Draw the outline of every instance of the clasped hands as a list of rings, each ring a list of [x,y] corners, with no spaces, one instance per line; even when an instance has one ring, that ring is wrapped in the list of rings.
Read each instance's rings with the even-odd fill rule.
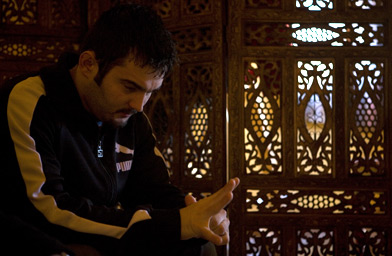
[[[180,208],[181,224],[181,239],[186,240],[192,238],[202,238],[211,242],[217,245],[224,245],[229,243],[229,226],[230,222],[224,209],[233,199],[233,191],[238,185],[240,181],[237,177],[229,181],[225,186],[210,196],[197,201],[193,196],[189,195],[185,196],[185,201],[186,207],[181,209]]]

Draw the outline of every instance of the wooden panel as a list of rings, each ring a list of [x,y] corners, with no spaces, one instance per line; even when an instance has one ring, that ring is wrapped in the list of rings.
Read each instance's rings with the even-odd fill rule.
[[[240,176],[241,183],[230,209],[232,236],[229,255],[390,255],[392,226],[390,206],[391,184],[391,140],[391,122],[388,117],[391,91],[388,87],[391,76],[388,71],[391,61],[390,45],[391,7],[386,1],[328,0],[324,1],[284,0],[265,1],[236,0],[228,2],[228,41],[229,73],[228,104],[230,120],[229,127],[229,160],[230,176]]]
[[[156,131],[160,148],[167,160],[171,170],[174,183],[186,191],[194,194],[197,198],[201,198],[217,190],[225,183],[226,175],[225,138],[225,91],[223,57],[223,40],[222,5],[221,1],[157,1],[151,5],[161,14],[166,25],[172,33],[177,45],[180,62],[159,92],[151,98],[146,109]]]
[[[64,51],[78,51],[80,40],[87,27],[87,6],[86,1],[66,1],[56,0],[52,1],[32,0],[17,1],[13,0],[1,1],[0,18],[0,83],[9,78],[19,74],[38,70],[41,67],[56,62],[60,54]]]

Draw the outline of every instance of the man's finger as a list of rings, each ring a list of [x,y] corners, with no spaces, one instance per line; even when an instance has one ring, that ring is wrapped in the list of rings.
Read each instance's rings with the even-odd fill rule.
[[[188,194],[187,196],[186,194],[184,201],[185,199],[185,205],[188,206],[197,202],[196,198],[194,197],[190,194]]]
[[[230,241],[230,237],[229,232],[226,232],[222,237],[222,244],[219,245],[225,245],[229,243]]]
[[[222,236],[229,232],[229,227],[230,223],[229,219],[225,218],[227,219],[224,220],[215,227],[211,229],[214,233],[220,236]]]
[[[210,211],[209,212],[214,214],[218,212],[223,208],[225,207],[232,201],[233,197],[232,191],[237,187],[239,183],[239,178],[234,178],[236,179],[231,179],[226,185],[209,197],[204,200],[209,200],[210,205],[208,207]]]
[[[224,197],[227,193],[231,193],[239,184],[239,179],[237,178],[236,178],[229,180],[225,185],[224,187],[223,187],[212,195],[213,196],[220,198],[218,197]]]
[[[202,232],[202,237],[207,240],[215,244],[216,245],[224,245],[228,243],[228,233],[227,235],[225,234],[222,236],[216,234],[210,230],[208,229],[203,229]]]
[[[223,221],[227,218],[227,213],[223,208],[222,210],[213,216],[212,217],[210,221],[210,227],[213,228],[217,226]]]

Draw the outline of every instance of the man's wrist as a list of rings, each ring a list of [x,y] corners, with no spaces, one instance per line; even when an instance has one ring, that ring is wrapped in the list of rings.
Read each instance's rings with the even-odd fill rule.
[[[184,208],[180,209],[181,227],[181,240],[188,240],[192,238],[197,238],[197,235],[195,231],[193,230],[191,222],[192,222],[190,215],[191,217],[188,206]]]

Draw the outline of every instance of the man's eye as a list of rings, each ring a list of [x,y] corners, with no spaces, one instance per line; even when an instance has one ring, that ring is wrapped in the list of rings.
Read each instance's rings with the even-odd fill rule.
[[[138,89],[133,86],[126,85],[123,87],[127,88],[125,89],[131,92],[133,92],[137,90]]]

